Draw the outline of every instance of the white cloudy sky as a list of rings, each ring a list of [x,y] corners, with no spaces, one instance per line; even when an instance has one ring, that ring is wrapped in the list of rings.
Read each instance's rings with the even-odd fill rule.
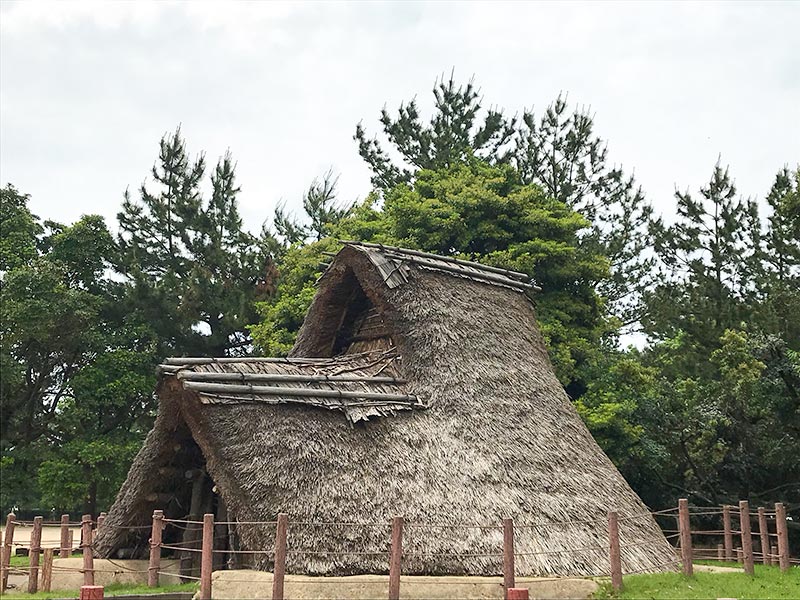
[[[0,183],[10,182],[33,197],[32,207],[40,216],[70,222],[85,213],[100,213],[113,222],[124,188],[140,185],[156,157],[158,137],[181,123],[191,151],[204,150],[212,162],[229,147],[237,160],[243,213],[250,228],[256,230],[281,198],[295,206],[308,182],[331,167],[340,174],[341,198],[363,197],[369,190],[369,173],[358,156],[352,136],[358,120],[377,132],[379,110],[384,104],[393,109],[416,94],[426,110],[431,104],[430,90],[437,75],[454,69],[458,79],[476,78],[486,101],[514,113],[525,107],[543,108],[561,91],[595,111],[597,132],[608,140],[612,159],[633,171],[660,212],[671,213],[675,186],[695,189],[706,181],[720,153],[744,195],[763,196],[780,166],[800,162],[800,2],[744,3],[454,3],[279,3],[0,2],[0,10]]]

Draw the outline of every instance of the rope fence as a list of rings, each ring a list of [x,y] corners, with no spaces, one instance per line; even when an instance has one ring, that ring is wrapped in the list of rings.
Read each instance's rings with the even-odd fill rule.
[[[181,581],[199,581],[201,600],[211,599],[211,574],[240,557],[253,560],[256,567],[272,566],[272,599],[284,599],[287,557],[323,557],[332,561],[358,557],[388,561],[388,600],[399,600],[403,567],[419,573],[418,562],[431,558],[451,565],[465,559],[486,559],[485,565],[497,564],[507,599],[515,586],[515,560],[583,555],[609,567],[591,577],[610,578],[613,589],[622,590],[622,576],[680,567],[684,575],[693,575],[693,559],[709,559],[741,563],[744,572],[753,575],[755,560],[787,570],[793,565],[800,565],[800,559],[789,557],[786,507],[778,502],[772,511],[762,507],[753,512],[747,501],[719,507],[689,506],[687,499],[681,499],[676,508],[631,514],[608,513],[606,518],[519,523],[507,518],[500,524],[406,522],[399,516],[388,522],[345,522],[291,521],[282,512],[275,521],[215,521],[212,513],[202,517],[166,518],[161,510],[154,511],[151,525],[105,523],[104,512],[96,520],[85,514],[78,524],[64,514],[59,522],[46,522],[40,517],[20,522],[12,512],[7,518],[2,550],[2,592],[6,590],[10,573],[28,574],[28,592],[50,591],[53,573],[82,573],[84,585],[93,586],[96,573],[147,575],[148,586],[158,587],[161,576],[180,577]],[[148,568],[133,568],[107,558],[110,568],[94,568],[95,544],[92,537],[105,528],[135,532],[150,530]],[[309,549],[296,546],[288,531],[312,528],[372,531],[372,539],[381,540],[380,549]],[[667,542],[676,554],[672,561],[631,568],[630,549],[653,546],[653,541],[630,541],[639,521],[659,518]],[[598,539],[596,544],[550,549],[514,549],[515,531],[556,531],[567,534],[576,526]],[[231,543],[231,531],[241,525],[266,527],[273,545],[268,548],[240,548]],[[71,556],[77,547],[83,560],[82,568],[53,564],[56,553],[62,558]],[[28,546],[29,565],[11,567],[12,548]],[[60,526],[60,543],[42,544],[42,528]],[[31,527],[29,544],[14,540],[14,530]],[[291,584],[318,584],[325,578],[292,576]],[[174,555],[163,559],[180,568],[178,573],[163,570],[162,555],[165,551]],[[693,540],[722,539],[715,547],[693,546]],[[461,581],[440,580],[425,585],[464,585]],[[455,551],[434,551],[428,545],[451,546]],[[677,521],[677,530],[663,527],[664,520]],[[80,543],[74,544],[73,529],[80,525]],[[709,525],[707,529],[692,529],[692,522]],[[385,579],[359,583],[387,585]],[[258,581],[237,579],[230,582],[254,583]],[[497,583],[478,581],[474,585]],[[465,545],[472,550],[457,551]],[[629,564],[623,573],[623,562]]]

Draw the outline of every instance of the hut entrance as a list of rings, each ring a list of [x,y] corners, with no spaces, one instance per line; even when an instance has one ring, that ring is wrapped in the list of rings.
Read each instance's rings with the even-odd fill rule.
[[[214,513],[217,521],[228,521],[224,504],[215,484],[207,472],[205,457],[192,435],[187,424],[181,418],[169,442],[163,446],[159,462],[152,476],[153,486],[146,499],[150,514],[157,509],[163,510],[166,520],[189,521],[189,523],[167,523],[163,533],[163,544],[184,548],[200,550],[202,538],[202,522],[204,513]],[[200,552],[176,551],[172,557],[180,560],[180,575],[199,578],[200,566]],[[227,549],[227,535],[220,540],[215,540],[215,549]],[[117,553],[135,555],[144,552],[128,549]]]

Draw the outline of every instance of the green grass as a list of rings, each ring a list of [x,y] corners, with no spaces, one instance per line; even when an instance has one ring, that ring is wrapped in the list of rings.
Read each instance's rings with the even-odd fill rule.
[[[767,567],[756,564],[754,577],[738,572],[718,573],[696,572],[693,577],[687,578],[678,573],[666,573],[625,576],[623,580],[623,591],[616,595],[609,584],[605,584],[595,595],[595,599],[613,599],[662,600],[683,599],[692,600],[726,598],[734,598],[738,600],[775,599],[800,599],[800,568],[793,567],[786,573],[781,573],[778,567]],[[715,561],[702,561],[717,564]]]
[[[112,584],[105,587],[104,592],[105,597],[134,594],[152,594],[182,592],[196,592],[199,587],[197,583],[187,583],[185,584],[180,584],[160,586],[157,588],[151,588],[145,585],[116,584]],[[56,590],[49,592],[38,592],[34,594],[22,593],[8,593],[9,600],[40,600],[62,598],[76,598],[80,595],[78,590]]]

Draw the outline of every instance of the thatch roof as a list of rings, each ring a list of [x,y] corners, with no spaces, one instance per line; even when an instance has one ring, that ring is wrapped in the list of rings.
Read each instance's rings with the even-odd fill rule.
[[[642,503],[590,435],[555,376],[535,320],[530,285],[521,274],[376,246],[347,243],[325,272],[289,359],[167,360],[158,389],[161,411],[105,522],[110,525],[147,524],[154,508],[164,508],[174,517],[187,513],[186,492],[175,492],[174,502],[164,507],[164,491],[178,490],[181,478],[154,477],[154,472],[203,462],[230,514],[240,521],[273,520],[279,512],[289,513],[290,524],[288,572],[322,574],[346,574],[387,571],[385,553],[388,546],[388,527],[319,526],[308,523],[385,523],[398,514],[410,524],[497,524],[511,516],[518,525],[515,538],[518,575],[598,574],[608,571],[606,517],[608,510],[620,511],[623,570],[632,571],[660,570],[675,557],[668,543]],[[408,528],[404,573],[496,574],[501,570],[501,529]],[[142,544],[142,535],[109,527],[97,542],[104,554]],[[243,549],[270,549],[273,542],[273,526],[238,526]],[[321,554],[355,550],[351,555]],[[268,558],[256,566],[270,568]]]

